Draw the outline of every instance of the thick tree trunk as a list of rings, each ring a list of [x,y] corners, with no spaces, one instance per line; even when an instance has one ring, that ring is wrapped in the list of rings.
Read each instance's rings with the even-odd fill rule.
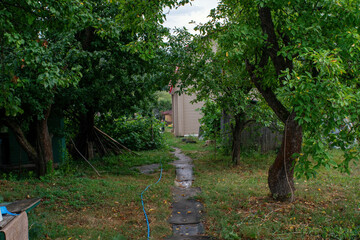
[[[94,158],[94,145],[95,139],[94,128],[95,114],[93,110],[89,109],[86,113],[81,115],[79,119],[79,131],[78,135],[76,139],[76,145],[79,150],[87,159],[91,159]]]
[[[292,154],[301,152],[302,136],[302,128],[295,120],[296,113],[290,113],[282,103],[278,99],[272,88],[265,85],[262,78],[256,74],[257,71],[265,69],[268,64],[270,58],[274,67],[280,85],[282,85],[283,78],[280,74],[287,69],[291,72],[293,68],[293,64],[292,60],[284,57],[280,53],[280,47],[272,18],[271,9],[267,7],[259,7],[259,17],[261,24],[262,31],[267,38],[267,46],[263,48],[260,60],[257,64],[251,64],[249,60],[246,60],[246,68],[250,75],[252,81],[274,112],[285,125],[284,135],[282,146],[273,164],[269,170],[268,182],[271,193],[274,198],[284,201],[285,200],[293,200],[294,186],[293,180],[294,170],[294,160]],[[288,38],[283,34],[283,44],[287,45]]]
[[[296,115],[295,113],[292,113],[287,120],[285,124],[285,128],[281,148],[272,166],[270,167],[268,175],[268,182],[271,193],[274,198],[283,201],[288,200],[293,201],[294,197],[294,191],[295,191],[293,175],[294,175],[294,167],[295,161],[292,155],[301,151],[302,139],[303,135],[302,128],[294,119]]]
[[[271,193],[274,198],[283,201],[289,200],[292,201],[294,197],[294,184],[293,180],[294,172],[294,160],[292,154],[301,152],[302,137],[303,135],[302,128],[295,120],[296,115],[294,112],[290,114],[282,103],[277,98],[274,92],[269,88],[264,88],[261,82],[261,79],[254,74],[254,66],[253,66],[247,62],[247,68],[253,82],[268,104],[279,118],[285,125],[282,145],[273,165],[269,168],[268,182]],[[265,53],[263,59],[265,59]]]

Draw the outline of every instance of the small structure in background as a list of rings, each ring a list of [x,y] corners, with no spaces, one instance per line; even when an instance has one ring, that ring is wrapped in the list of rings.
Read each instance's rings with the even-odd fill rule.
[[[173,123],[172,116],[172,110],[168,110],[168,111],[161,112],[162,118],[162,119],[166,124],[167,125],[171,124]]]
[[[15,135],[11,130],[5,127],[0,126],[0,171],[7,171],[23,169],[35,169],[35,163],[30,161],[27,154],[16,140]],[[54,162],[55,167],[62,163],[65,160],[66,146],[65,138],[63,133],[64,127],[64,119],[61,117],[55,117],[51,116],[48,121],[49,131],[52,137],[52,146]]]
[[[192,103],[196,98],[196,94],[187,94],[186,92],[180,95],[177,90],[179,90],[178,87],[172,87],[170,93],[172,96],[172,110],[173,132],[175,136],[186,136],[190,135],[197,136],[199,135],[200,124],[199,120],[202,116],[199,109],[205,104],[202,102]]]

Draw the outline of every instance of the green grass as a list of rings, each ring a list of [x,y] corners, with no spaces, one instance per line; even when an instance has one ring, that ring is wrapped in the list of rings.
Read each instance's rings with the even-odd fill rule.
[[[244,153],[239,166],[230,166],[231,158],[219,153],[215,154],[213,147],[204,147],[203,141],[188,147],[177,139],[177,144],[185,153],[193,158],[196,168],[196,178],[195,185],[202,187],[202,193],[198,198],[205,204],[207,213],[206,226],[207,233],[220,239],[360,239],[360,166],[352,166],[352,174],[343,174],[335,170],[320,170],[317,178],[308,180],[304,179],[295,179],[296,190],[295,194],[296,200],[292,203],[285,203],[274,201],[270,196],[267,184],[267,171],[275,157],[275,153],[263,155],[256,153]],[[340,158],[339,152],[335,151],[333,153]]]
[[[175,138],[169,133],[165,133],[168,145],[181,148],[183,152],[193,158],[195,165],[195,186],[202,187],[202,192],[197,198],[204,203],[206,211],[206,233],[220,239],[360,239],[360,194],[359,190],[360,174],[360,166],[352,166],[352,175],[342,174],[334,170],[320,170],[316,179],[295,179],[296,201],[292,203],[282,203],[270,199],[267,183],[267,170],[275,157],[274,153],[263,155],[254,152],[243,154],[241,164],[235,167],[231,166],[231,158],[214,149],[214,145],[208,146],[201,140],[194,144],[182,142],[182,138]],[[97,176],[91,168],[81,160],[64,166],[51,175],[38,179],[31,178],[31,173],[22,172],[20,177],[15,174],[2,175],[0,200],[8,202],[29,197],[42,197],[42,203],[29,213],[30,239],[103,239],[118,240],[146,239],[147,230],[140,199],[140,194],[147,185],[157,182],[159,176],[158,172],[151,175],[142,175],[132,167],[146,164],[157,163],[161,160],[165,167],[162,180],[144,195],[146,207],[150,222],[152,239],[158,240],[171,235],[171,229],[167,221],[171,213],[171,188],[174,184],[174,168],[166,163],[173,160],[172,150],[169,146],[167,149],[138,152],[139,156],[125,155],[92,160],[93,165],[101,172],[101,177]],[[341,159],[341,152],[334,151],[337,157]]]
[[[173,167],[166,163],[173,160],[173,156],[168,149],[156,150],[139,152],[138,155],[124,155],[117,157],[113,156],[102,159],[96,159],[91,162],[102,173],[99,178],[89,166],[81,160],[64,166],[52,174],[40,179],[31,178],[29,173],[23,173],[19,177],[15,173],[3,175],[2,181],[0,179],[1,190],[0,194],[4,202],[10,202],[19,199],[38,197],[42,198],[41,204],[29,213],[30,239],[140,239],[145,239],[147,235],[146,221],[142,209],[140,194],[148,185],[155,183],[159,177],[159,172],[149,175],[142,175],[133,167],[145,164],[157,163],[161,160],[165,166],[162,179],[158,184],[151,187],[144,195],[145,204],[150,223],[152,239],[161,239],[172,234],[167,220],[171,213],[170,207],[171,201],[170,187],[175,179]]]

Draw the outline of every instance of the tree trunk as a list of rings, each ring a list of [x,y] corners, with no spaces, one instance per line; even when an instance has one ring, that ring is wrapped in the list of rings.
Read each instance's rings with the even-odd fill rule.
[[[270,168],[268,174],[268,182],[271,193],[274,199],[284,201],[288,200],[293,201],[294,197],[294,191],[295,191],[293,175],[294,175],[294,159],[292,155],[301,151],[302,138],[303,134],[302,132],[302,128],[294,119],[296,114],[293,112],[286,121],[285,126],[281,148],[274,162]]]
[[[235,121],[235,125],[232,129],[232,161],[234,165],[238,165],[240,163],[241,145],[241,135],[243,131],[248,124],[252,122],[255,122],[255,120],[246,120],[246,113],[242,112],[234,116]]]
[[[87,159],[91,159],[94,158],[94,144],[95,140],[94,127],[94,121],[95,115],[94,110],[90,109],[84,114],[80,115],[79,122],[79,131],[78,135],[76,139],[76,145],[79,150],[83,156],[84,155]]]
[[[51,106],[45,112],[44,119],[36,120],[34,125],[36,128],[35,136],[36,144],[35,148],[29,141],[22,130],[19,124],[14,121],[9,119],[5,120],[5,125],[11,129],[14,133],[17,141],[27,154],[30,160],[35,163],[37,170],[38,176],[44,176],[52,168],[53,156],[51,138],[48,131],[48,127],[47,122],[50,112]]]
[[[37,152],[36,150],[26,137],[19,124],[18,125],[15,121],[8,119],[4,121],[5,125],[13,131],[16,139],[17,141],[24,150],[28,155],[29,159],[34,162],[37,166],[39,162],[39,157]]]
[[[241,134],[245,127],[245,113],[241,112],[242,113],[237,114],[234,116],[235,124],[232,128],[232,162],[234,165],[238,165],[240,161],[241,145]]]
[[[295,153],[300,153],[303,133],[302,132],[302,128],[295,120],[296,115],[294,112],[290,114],[282,103],[277,98],[274,92],[269,88],[264,88],[260,78],[254,74],[254,67],[247,60],[247,69],[250,74],[252,81],[264,98],[268,104],[279,118],[285,125],[282,144],[281,148],[272,166],[269,168],[268,179],[269,188],[273,197],[278,200],[283,201],[290,200],[291,202],[294,198],[294,184],[293,180],[294,170],[294,160],[292,156]],[[263,59],[265,59],[265,53]]]
[[[50,107],[45,111],[44,118],[36,121],[36,139],[37,151],[39,156],[39,160],[38,171],[39,175],[42,176],[49,172],[53,170],[53,156],[52,143],[50,135],[48,130],[48,126],[47,122],[50,114],[51,107]]]
[[[271,14],[271,9],[267,7],[259,7],[259,16],[261,23],[261,27],[267,42],[267,46],[262,49],[262,53],[259,62],[255,65],[250,63],[248,59],[245,60],[247,71],[249,72],[251,80],[274,112],[285,125],[284,136],[281,148],[273,164],[269,170],[268,182],[271,193],[274,198],[284,201],[287,200],[293,200],[294,186],[293,180],[294,170],[294,160],[292,154],[301,152],[302,136],[302,128],[295,120],[296,113],[290,113],[285,106],[278,99],[272,88],[265,85],[262,77],[257,74],[258,70],[264,70],[268,64],[269,58],[270,58],[275,69],[276,75],[279,80],[279,84],[282,85],[283,76],[280,74],[287,69],[291,72],[293,68],[293,63],[291,59],[287,59],[280,54],[280,47]],[[282,42],[286,45],[286,42]]]

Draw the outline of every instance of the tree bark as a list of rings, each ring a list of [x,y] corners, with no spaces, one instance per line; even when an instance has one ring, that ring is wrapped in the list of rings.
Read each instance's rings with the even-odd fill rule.
[[[243,130],[245,127],[245,114],[246,113],[242,112],[240,113],[239,113],[234,116],[235,124],[232,128],[232,162],[234,165],[238,165],[240,161],[241,145],[241,134]]]
[[[298,153],[301,151],[302,137],[303,137],[302,128],[294,119],[296,114],[293,112],[286,121],[285,126],[281,148],[274,162],[270,168],[268,174],[268,182],[271,193],[274,199],[284,201],[288,200],[293,201],[294,199],[294,193],[295,189],[293,175],[294,177],[294,168],[295,162],[292,156],[294,153]]]
[[[250,123],[256,121],[254,120],[246,120],[246,116],[245,112],[237,113],[234,117],[235,122],[235,126],[232,129],[232,163],[237,166],[240,162],[241,146],[241,135],[246,126]]]
[[[87,113],[80,115],[79,122],[79,131],[78,135],[76,139],[76,145],[79,150],[87,159],[91,159],[94,158],[94,144],[95,140],[94,127],[95,115],[94,110],[93,110],[89,108],[88,109]]]
[[[246,67],[252,81],[274,112],[285,125],[283,136],[283,140],[281,148],[274,162],[269,170],[268,178],[268,182],[271,193],[274,198],[282,201],[289,200],[293,201],[294,195],[294,184],[293,180],[294,174],[294,165],[295,163],[292,154],[301,152],[302,136],[303,138],[302,128],[295,120],[296,113],[294,112],[290,113],[282,103],[278,100],[274,91],[270,86],[266,87],[263,82],[261,77],[256,74],[256,71],[265,69],[268,63],[270,58],[275,69],[276,74],[281,86],[283,78],[281,77],[281,73],[287,69],[291,72],[293,68],[293,63],[291,59],[288,59],[279,54],[280,48],[273,21],[270,8],[266,7],[259,7],[259,17],[264,36],[267,36],[267,45],[262,49],[262,53],[260,61],[257,65],[250,64],[250,61],[246,60]]]
[[[38,172],[40,176],[45,176],[48,171],[52,171],[53,169],[53,158],[52,141],[48,130],[48,126],[47,122],[50,115],[51,107],[47,107],[49,108],[45,110],[43,119],[37,120],[36,123],[36,139],[37,151],[40,159],[38,167]]]
[[[50,106],[44,111],[44,119],[36,120],[34,126],[36,127],[35,136],[36,147],[33,146],[25,135],[20,126],[14,120],[8,119],[5,120],[5,125],[11,129],[14,133],[17,141],[27,154],[29,158],[29,160],[35,163],[38,175],[39,176],[44,176],[51,169],[53,165],[48,163],[53,163],[53,155],[51,139],[48,129],[47,121],[51,110]]]
[[[292,154],[301,152],[302,137],[303,135],[301,126],[294,120],[296,115],[294,112],[290,114],[285,107],[276,97],[275,93],[269,88],[264,88],[261,82],[261,79],[254,74],[253,67],[247,61],[247,68],[250,74],[252,81],[260,92],[268,104],[279,118],[285,125],[285,126],[281,148],[273,164],[270,168],[268,174],[268,182],[270,191],[273,197],[274,198],[281,201],[285,201],[289,200],[293,202],[295,189],[293,180],[294,176],[294,160]]]
[[[15,137],[17,141],[24,150],[28,155],[29,159],[37,164],[38,164],[39,160],[38,161],[39,157],[38,154],[36,150],[26,137],[19,124],[18,125],[15,121],[8,119],[7,118],[4,122],[7,127],[11,129],[14,133]]]
[[[284,70],[289,69],[291,73],[293,68],[293,64],[292,60],[286,58],[279,54],[280,48],[278,41],[278,38],[276,33],[274,24],[272,19],[271,10],[270,8],[266,7],[262,7],[260,8],[259,9],[259,16],[261,23],[261,27],[263,32],[267,37],[267,44],[268,46],[266,50],[269,57],[270,57],[275,68],[276,74],[278,76],[280,76]],[[286,35],[285,38],[289,38]]]
[[[273,197],[274,198],[281,201],[286,201],[288,200],[293,201],[294,197],[294,184],[293,180],[294,176],[294,160],[292,154],[301,152],[302,137],[303,135],[302,128],[295,120],[296,115],[294,112],[290,114],[282,104],[276,97],[275,93],[269,88],[264,88],[261,83],[261,79],[254,74],[252,65],[250,67],[249,62],[247,67],[253,82],[260,92],[268,104],[279,118],[285,125],[285,126],[281,148],[272,166],[269,168],[268,179],[269,188]]]

